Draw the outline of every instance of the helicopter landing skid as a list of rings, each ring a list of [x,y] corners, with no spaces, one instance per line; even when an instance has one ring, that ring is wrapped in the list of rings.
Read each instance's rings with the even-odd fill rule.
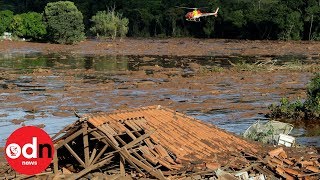
[[[201,22],[200,18],[194,18],[190,19],[185,19],[188,21],[197,22]]]

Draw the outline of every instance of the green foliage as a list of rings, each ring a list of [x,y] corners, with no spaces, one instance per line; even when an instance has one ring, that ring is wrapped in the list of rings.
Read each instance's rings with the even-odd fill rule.
[[[314,3],[311,2],[309,7],[306,8],[305,24],[307,25],[309,31],[308,38],[308,39],[313,40],[320,40],[320,4]]]
[[[108,12],[104,11],[99,11],[96,15],[92,17],[93,25],[93,26],[90,30],[98,36],[105,37],[110,37],[114,40],[118,36],[122,38],[125,37],[128,32],[128,24],[129,22],[127,18],[122,18],[122,15],[117,13],[113,10],[109,10]]]
[[[315,76],[308,85],[307,90],[307,98],[305,102],[303,104],[299,99],[295,102],[291,103],[287,98],[282,98],[280,102],[280,105],[273,105],[269,106],[270,112],[269,116],[273,118],[282,118],[297,119],[302,120],[306,119],[308,120],[313,119],[319,120],[320,118],[320,73],[317,73]]]
[[[38,13],[34,12],[28,12],[30,13],[26,13],[15,15],[13,18],[13,20],[10,26],[10,28],[14,35],[21,37],[30,38],[36,40],[41,39],[46,33],[46,28],[42,20],[42,15]]]
[[[5,11],[0,11],[0,36],[5,32],[9,30],[10,25],[13,19],[13,15],[14,16],[12,11],[8,10],[3,10]]]
[[[311,114],[317,118],[319,118],[320,116],[320,73],[317,73],[313,79],[311,81],[308,86],[307,93],[307,99],[305,103],[305,106],[308,111],[312,113]]]
[[[71,4],[65,6],[64,2],[54,2],[57,0],[35,0],[31,1],[11,0],[2,0],[0,3],[0,9],[11,9],[17,14],[25,13],[30,11],[41,12],[47,3],[52,4],[60,4],[50,8],[58,13],[52,13],[48,14],[49,7],[47,6],[44,14],[51,16],[58,16],[55,20],[45,16],[46,21],[50,21],[50,26],[48,26],[48,37],[51,41],[63,43],[71,43],[74,41],[78,41],[84,37],[83,30],[83,21],[89,33],[93,24],[90,20],[97,12],[106,10],[106,7],[114,6],[116,11],[128,18],[128,22],[123,21],[119,21],[118,25],[123,27],[117,34],[125,34],[127,27],[122,25],[128,24],[128,36],[139,37],[183,37],[187,36],[196,37],[232,38],[253,39],[309,40],[320,40],[320,5],[319,0],[288,0],[284,1],[278,0],[239,0],[217,1],[200,0],[196,1],[190,0],[104,0],[97,1],[91,0],[74,0],[73,2],[83,14],[85,21],[75,7],[71,8]],[[186,21],[184,15],[191,10],[187,9],[178,8],[175,6],[194,7],[209,7],[200,11],[211,12],[220,7],[218,17],[209,17],[201,18],[201,22],[197,23]],[[0,21],[0,33],[3,31],[2,24],[5,21]],[[73,9],[69,11],[65,7]]]
[[[47,4],[44,10],[44,19],[47,26],[48,38],[52,41],[57,43],[68,44],[72,44],[80,41],[84,39],[84,31],[83,16],[81,12],[76,7],[73,2],[67,1],[59,1],[57,2],[53,2]]]
[[[14,35],[21,37],[24,35],[26,30],[24,26],[23,25],[23,17],[20,15],[15,15],[13,18],[13,20],[11,24],[10,25],[10,30],[13,31]]]

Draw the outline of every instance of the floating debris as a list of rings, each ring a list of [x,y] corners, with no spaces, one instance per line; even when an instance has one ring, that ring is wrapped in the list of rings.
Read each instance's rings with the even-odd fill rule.
[[[260,123],[262,122],[258,121],[253,124],[244,132],[243,137],[247,138],[252,140],[275,145],[279,144],[279,142],[280,134],[282,134],[281,138],[283,138],[287,137],[287,141],[289,136],[285,136],[287,135],[292,131],[293,127],[294,126],[288,123],[285,123],[272,120],[274,121],[269,121],[265,123]],[[281,140],[280,143],[284,143],[284,140]]]

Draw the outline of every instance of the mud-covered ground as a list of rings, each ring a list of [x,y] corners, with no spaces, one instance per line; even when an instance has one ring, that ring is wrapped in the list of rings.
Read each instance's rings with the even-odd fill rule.
[[[219,60],[209,58],[205,59],[153,57],[115,57],[105,56],[31,55],[27,55],[23,57],[5,57],[0,62],[1,67],[0,80],[0,147],[4,145],[5,140],[12,131],[23,125],[36,125],[43,128],[50,133],[55,133],[64,126],[76,120],[73,112],[74,110],[81,114],[102,111],[111,111],[116,109],[131,108],[152,105],[163,105],[193,116],[209,123],[215,124],[224,129],[239,134],[257,120],[266,120],[264,116],[268,111],[268,106],[273,103],[278,103],[282,97],[297,98],[306,98],[305,89],[306,85],[315,72],[320,69],[319,65],[315,63],[299,63],[275,65],[271,62],[266,64],[244,63],[231,59]],[[320,145],[320,142],[313,139],[302,139],[303,144]],[[295,132],[297,136],[305,136],[305,130],[297,128]]]
[[[73,45],[63,45],[44,43],[18,42],[6,41],[0,42],[0,53],[32,52],[53,53],[84,54],[107,55],[154,55],[177,56],[248,56],[268,56],[295,55],[304,56],[310,59],[314,58],[319,59],[320,55],[320,42],[302,41],[290,41],[286,42],[280,41],[255,41],[235,40],[213,39],[207,39],[177,38],[175,39],[127,39],[111,41],[111,40],[102,41],[94,40],[89,40]]]

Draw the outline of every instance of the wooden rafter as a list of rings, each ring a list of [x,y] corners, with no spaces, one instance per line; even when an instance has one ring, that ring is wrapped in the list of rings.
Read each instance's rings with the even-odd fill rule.
[[[64,144],[64,145],[68,150],[76,159],[84,168],[85,166],[85,164],[82,160],[74,151],[68,144]]]
[[[90,164],[89,146],[88,133],[88,126],[87,122],[85,122],[82,124],[83,132],[83,139],[84,151],[85,161],[85,165],[87,168]]]

